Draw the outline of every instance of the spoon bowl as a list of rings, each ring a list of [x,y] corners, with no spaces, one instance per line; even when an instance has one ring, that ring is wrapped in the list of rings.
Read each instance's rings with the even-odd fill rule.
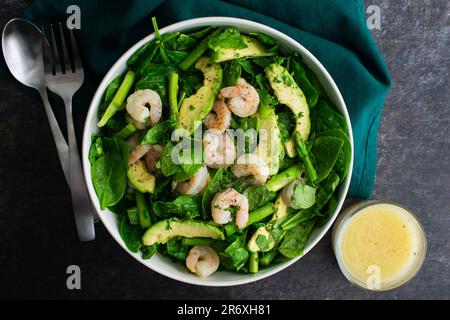
[[[41,90],[45,88],[44,73],[42,54],[42,32],[33,24],[23,19],[17,18],[9,21],[4,28],[2,36],[2,50],[7,65],[10,71],[17,80],[26,86]]]

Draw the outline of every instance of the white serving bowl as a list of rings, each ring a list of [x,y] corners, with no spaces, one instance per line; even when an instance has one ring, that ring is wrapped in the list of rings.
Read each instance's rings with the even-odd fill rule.
[[[265,278],[278,272],[298,261],[301,257],[290,260],[284,263],[275,265],[263,270],[256,274],[244,274],[225,271],[217,272],[208,278],[200,278],[189,272],[184,266],[158,254],[147,260],[142,260],[139,255],[129,251],[119,234],[118,222],[114,214],[108,210],[101,210],[93,185],[91,177],[91,167],[88,156],[92,135],[98,132],[97,123],[97,112],[103,93],[110,82],[117,76],[125,72],[127,59],[139,48],[145,43],[154,39],[154,34],[150,34],[126,51],[110,69],[100,84],[92,100],[86,119],[83,136],[82,149],[84,172],[90,196],[102,222],[115,240],[134,258],[149,268],[167,277],[191,284],[209,286],[233,286],[253,282]],[[323,226],[314,230],[304,250],[304,254],[308,253],[326,233],[339,213],[347,193],[353,168],[353,140],[350,119],[343,99],[334,81],[323,66],[310,52],[297,42],[283,33],[262,24],[247,20],[227,17],[204,17],[176,23],[161,29],[160,33],[181,32],[186,32],[208,26],[235,26],[244,33],[258,31],[268,34],[279,41],[283,53],[289,53],[295,51],[299,52],[304,62],[316,75],[330,99],[344,116],[347,122],[352,150],[352,158],[348,174],[344,182],[340,185],[338,207],[328,222]]]

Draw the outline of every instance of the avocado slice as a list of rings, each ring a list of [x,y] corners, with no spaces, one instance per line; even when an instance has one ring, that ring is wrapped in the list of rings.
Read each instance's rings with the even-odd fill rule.
[[[155,188],[155,177],[148,170],[143,160],[139,160],[133,164],[128,168],[127,175],[129,180],[134,187],[138,190],[143,193],[152,193]]]
[[[144,234],[142,240],[144,245],[151,245],[156,243],[163,244],[172,238],[179,236],[189,238],[209,238],[223,240],[225,239],[223,232],[217,227],[211,224],[204,222],[189,220],[165,219],[167,220],[162,220],[151,226]]]
[[[274,204],[274,207],[275,209],[271,220],[274,221],[282,218],[286,216],[287,214],[287,205],[284,201],[282,196],[280,195],[279,195],[276,200]]]
[[[272,250],[276,245],[278,241],[274,237],[271,233],[271,227],[268,225],[262,226],[257,229],[248,242],[247,247],[250,252],[266,252]],[[287,214],[287,206],[284,201],[281,195],[279,195],[274,204],[274,208],[275,210],[272,217],[271,221],[273,222],[286,216]],[[257,238],[260,237],[265,237],[267,245],[262,249],[258,244]]]
[[[185,99],[182,103],[179,114],[177,128],[185,129],[192,133],[195,129],[195,123],[203,120],[213,107],[217,95],[221,87],[223,74],[222,68],[218,63],[214,63],[209,57],[201,57],[195,65],[195,68],[201,71],[204,76],[204,80],[203,84],[196,93]]]
[[[261,104],[258,111],[258,116],[260,120],[259,137],[259,141],[257,149],[257,154],[264,162],[268,166],[270,175],[274,175],[278,173],[280,163],[281,147],[280,131],[278,126],[277,117],[273,108],[267,105]]]
[[[297,147],[295,142],[293,138],[292,137],[287,141],[285,142],[284,146],[286,153],[287,154],[289,158],[293,158],[297,156],[298,152],[297,151]]]
[[[278,64],[272,64],[265,68],[265,72],[271,86],[280,104],[288,106],[295,115],[296,119],[296,126],[295,130],[298,131],[303,141],[307,141],[311,127],[310,114],[309,109],[305,95],[295,82],[291,74],[285,68]]]
[[[250,239],[247,245],[248,250],[251,252],[265,252],[269,251],[275,247],[276,242],[274,238],[270,236],[270,232],[269,228],[265,226],[260,226],[255,232]],[[259,245],[257,240],[261,237],[265,237],[265,246],[261,249]]]
[[[272,52],[267,52],[266,48],[263,45],[260,41],[254,38],[245,35],[241,35],[247,47],[241,49],[231,48],[222,48],[217,51],[213,53],[214,62],[221,62],[234,59],[237,59],[245,57],[257,57],[272,56],[276,53]]]

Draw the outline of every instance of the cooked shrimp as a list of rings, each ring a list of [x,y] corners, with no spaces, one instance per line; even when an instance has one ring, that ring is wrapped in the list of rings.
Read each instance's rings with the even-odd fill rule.
[[[239,157],[236,162],[231,168],[232,172],[236,177],[253,176],[254,182],[256,184],[264,184],[269,176],[269,169],[262,159],[254,153],[250,153],[248,154],[244,154]]]
[[[195,175],[188,180],[184,182],[178,183],[176,190],[180,193],[184,195],[196,195],[202,193],[210,181],[210,177],[206,166],[202,166],[195,174]]]
[[[239,229],[242,229],[246,227],[248,221],[249,211],[249,204],[248,200],[246,196],[238,192],[234,188],[229,188],[225,190],[215,195],[215,196],[211,202],[211,214],[214,221],[219,224],[225,224],[232,221],[230,207],[237,207],[235,222]]]
[[[205,132],[203,137],[204,155],[204,161],[206,165],[211,168],[217,169],[221,167],[233,164],[236,158],[236,152],[234,142],[227,132],[223,132],[223,133],[218,130],[214,129],[210,129]]]
[[[219,98],[223,98],[227,99],[226,103],[231,112],[240,117],[248,117],[256,113],[260,100],[259,94],[253,86],[247,83],[244,79],[240,78],[237,85],[223,88],[220,92]]]
[[[132,150],[129,156],[128,163],[129,166],[133,164],[140,159],[150,150],[151,146],[152,145],[143,145],[139,144]]]
[[[162,153],[163,149],[163,145],[149,145],[145,144],[143,145],[139,144],[131,151],[128,162],[128,165],[131,165],[140,159],[145,156],[146,165],[150,172],[156,172],[156,163],[159,159]]]
[[[134,133],[126,139],[126,143],[127,143],[129,150],[132,150],[136,148],[139,144],[139,140],[140,134],[139,132],[136,132]]]
[[[208,114],[205,120],[205,124],[208,129],[216,129],[222,132],[229,128],[231,123],[231,112],[226,105],[224,99],[217,99],[214,106],[213,112]]]
[[[218,268],[220,260],[215,250],[210,247],[206,246],[193,246],[190,250],[188,255],[186,259],[186,265],[189,270],[193,273],[202,278],[207,277],[214,273]]]
[[[145,89],[136,91],[127,98],[127,102],[126,109],[132,118],[141,124],[148,124],[152,126],[159,122],[162,114],[162,102],[160,97],[158,93],[150,89]]]
[[[156,168],[156,164],[159,160],[162,154],[163,150],[163,145],[157,144],[153,145],[150,145],[150,149],[147,152],[144,157],[146,164],[147,168],[151,173],[155,173],[157,172]]]

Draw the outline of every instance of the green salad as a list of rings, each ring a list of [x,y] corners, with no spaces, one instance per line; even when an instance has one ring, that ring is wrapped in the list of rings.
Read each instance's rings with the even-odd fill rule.
[[[281,54],[279,41],[265,34],[257,32],[244,34],[234,27],[208,27],[194,32],[161,34],[153,17],[155,38],[138,49],[127,61],[127,70],[108,85],[99,108],[99,133],[93,136],[89,156],[93,183],[101,209],[108,208],[118,216],[121,236],[128,249],[147,260],[157,252],[185,265],[188,271],[205,278],[218,270],[255,273],[269,266],[301,255],[314,228],[322,226],[331,217],[338,205],[337,189],[347,175],[351,159],[351,147],[345,118],[329,100],[313,72],[305,65],[297,52],[287,55]]]

